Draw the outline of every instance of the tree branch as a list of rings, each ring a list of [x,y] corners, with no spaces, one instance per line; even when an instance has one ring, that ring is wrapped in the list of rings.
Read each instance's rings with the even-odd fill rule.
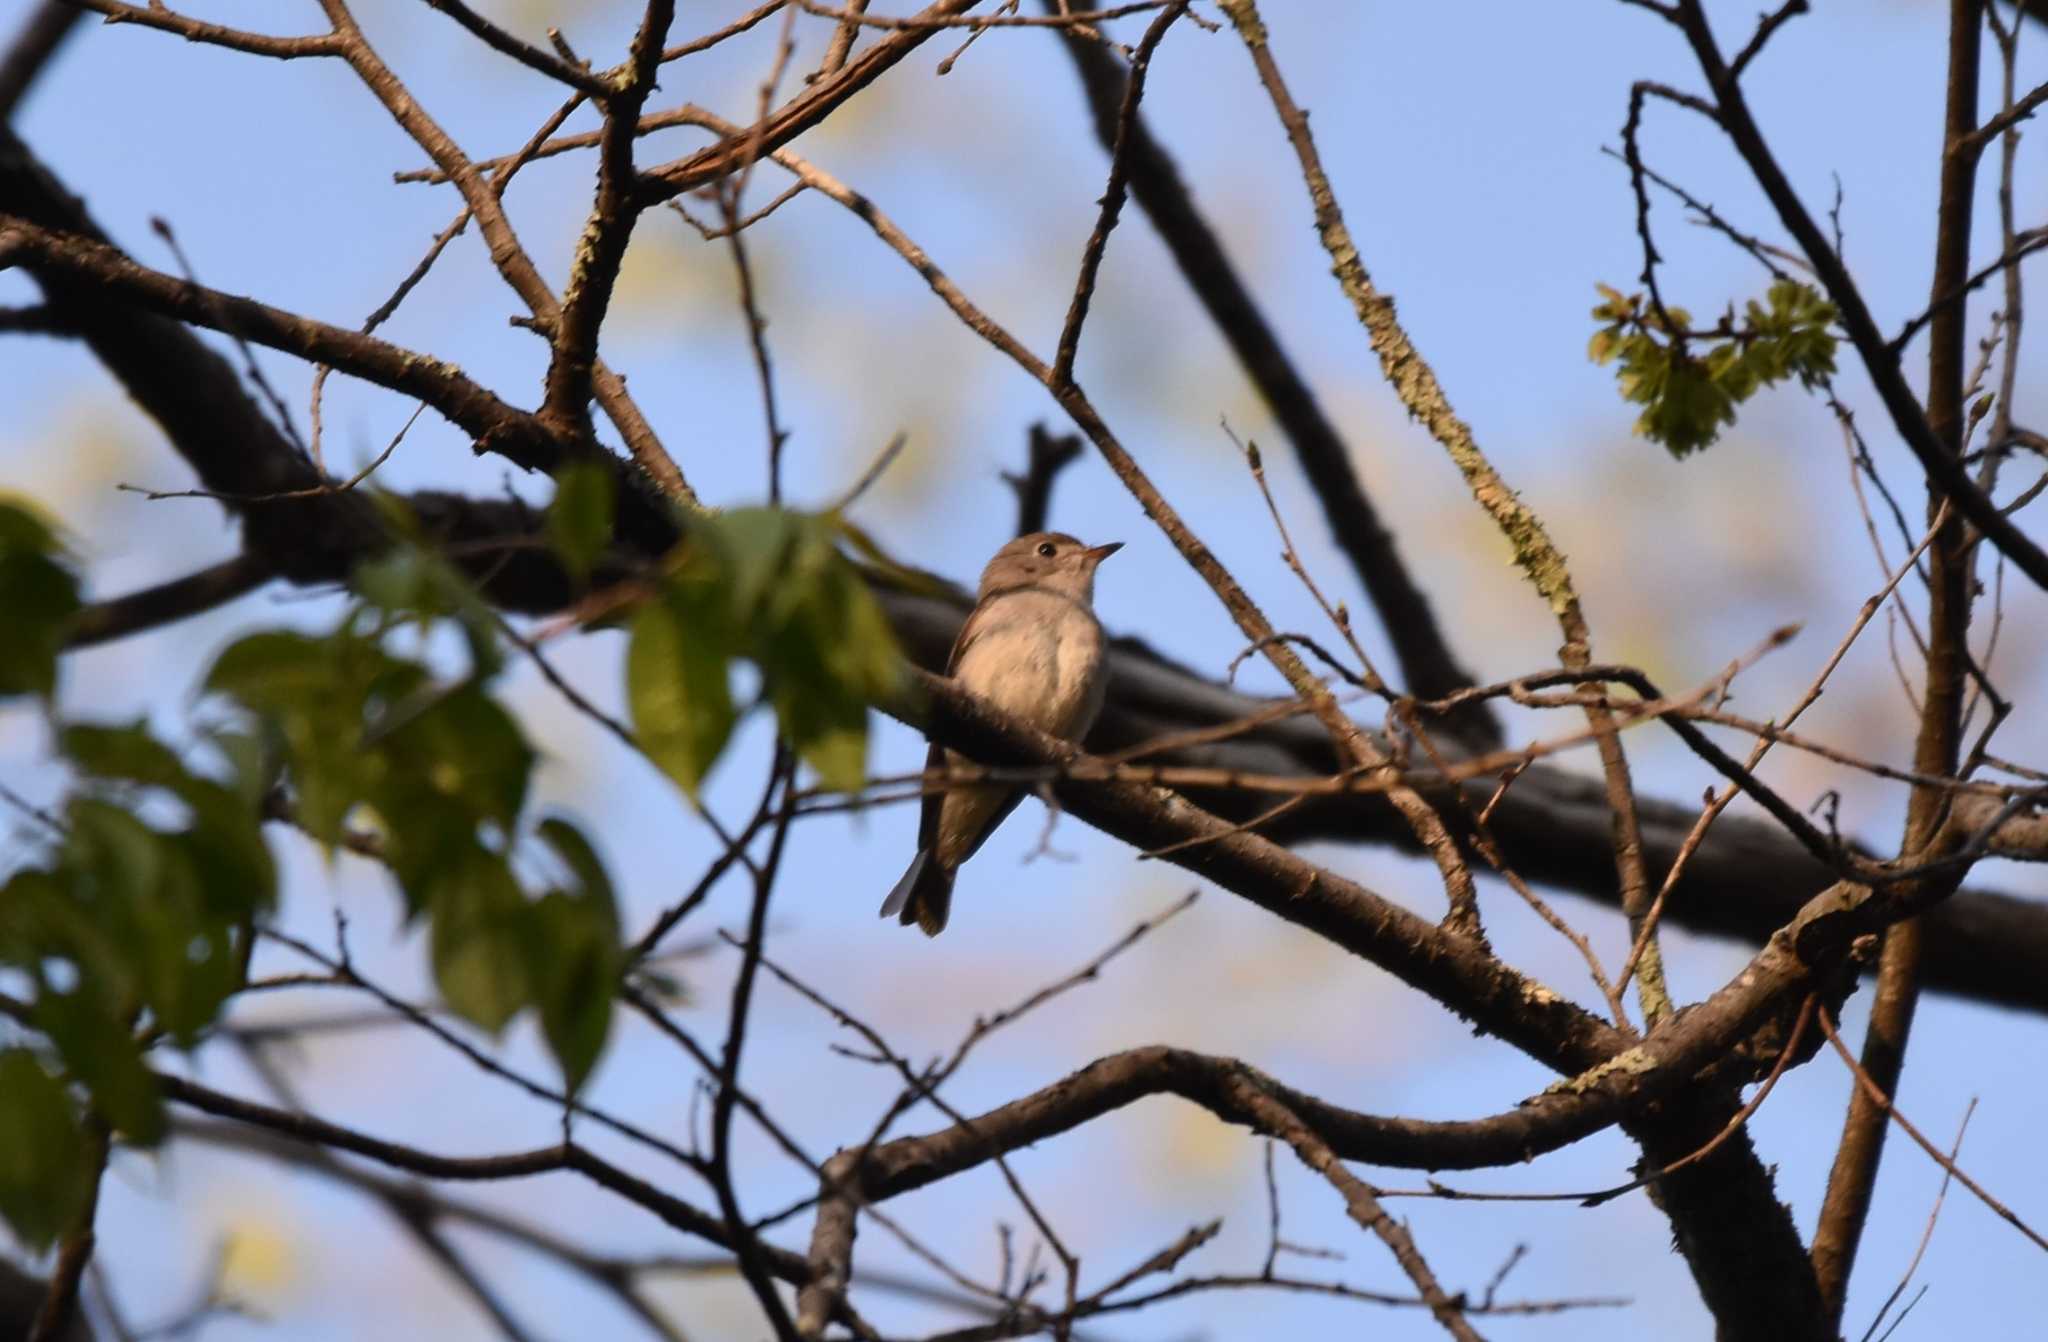
[[[1930,489],[1929,512],[1936,536],[1930,546],[1925,677],[1914,757],[1916,773],[1954,777],[1960,758],[1963,701],[1968,681],[1973,543],[1961,518]],[[1984,0],[1951,0],[1944,152],[1940,162],[1936,249],[1931,288],[1935,299],[1960,287],[1968,274],[1977,154],[1961,152],[1959,143],[1976,121]],[[1839,1328],[1849,1280],[1869,1209],[1889,1124],[1868,1090],[1853,1090],[1811,1250],[1829,1328]],[[1921,986],[1924,939],[1918,920],[1908,920],[1886,931],[1861,1067],[1881,1093],[1896,1093]],[[1960,297],[1932,308],[1925,424],[1947,461],[1963,473],[1966,299]],[[1910,794],[1901,860],[1924,863],[1941,843],[1951,797],[1943,790],[1922,785]]]
[[[1682,0],[1670,18],[1683,32],[1714,95],[1721,125],[1819,278],[1898,433],[1919,462],[1932,490],[1946,498],[2036,585],[2048,590],[2048,554],[2032,541],[1970,479],[1966,469],[1949,454],[1913,392],[1846,267],[1785,176],[1754,117],[1738,82],[1727,66],[1698,0]]]
[[[358,333],[142,267],[112,247],[83,236],[49,231],[17,215],[0,214],[0,268],[22,264],[39,277],[77,288],[89,288],[154,313],[229,334],[338,369],[426,402],[476,440],[481,449],[491,450],[528,469],[552,471],[575,449],[529,414],[510,406],[446,362]]]
[[[244,553],[178,579],[90,605],[74,615],[66,647],[79,648],[121,638],[214,609],[262,586],[276,576],[273,566],[261,556]]]
[[[44,0],[33,12],[0,59],[0,124],[5,124],[83,16],[83,11],[67,0]]]
[[[1477,681],[1448,647],[1426,595],[1416,584],[1354,470],[1350,450],[1287,353],[1182,180],[1171,156],[1152,134],[1141,112],[1131,116],[1124,151],[1131,193],[1152,222],[1185,278],[1281,426],[1312,486],[1334,542],[1344,551],[1372,603],[1399,662],[1405,688],[1420,698],[1440,698]],[[1064,34],[1061,42],[1076,64],[1102,146],[1115,148],[1126,79],[1117,58],[1099,43]],[[1479,749],[1498,744],[1502,735],[1489,707],[1483,703],[1460,709],[1452,723],[1454,733]],[[1049,12],[1056,12],[1060,0],[1044,0]]]
[[[649,170],[641,176],[637,192],[642,207],[661,203],[742,170],[746,164],[783,146],[799,134],[817,125],[855,94],[875,80],[943,28],[927,24],[906,26],[887,34],[853,60],[753,126],[741,129],[696,154]],[[974,7],[980,0],[937,0],[913,17],[922,20],[956,16]]]

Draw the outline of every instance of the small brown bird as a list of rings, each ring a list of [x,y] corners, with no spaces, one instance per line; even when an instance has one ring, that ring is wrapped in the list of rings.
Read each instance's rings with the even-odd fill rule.
[[[951,651],[947,670],[960,684],[1003,711],[1051,735],[1078,742],[1088,731],[1102,708],[1107,680],[1103,630],[1091,607],[1097,565],[1121,548],[1121,541],[1089,548],[1067,534],[1043,532],[1017,537],[996,552],[981,576],[978,598]],[[956,871],[1021,800],[1023,790],[1003,785],[978,785],[930,793],[923,800],[917,854],[880,910],[935,937],[946,926]],[[934,743],[928,755],[927,770],[971,763]]]

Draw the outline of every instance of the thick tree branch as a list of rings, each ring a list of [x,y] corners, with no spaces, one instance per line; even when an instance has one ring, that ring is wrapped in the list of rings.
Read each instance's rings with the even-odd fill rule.
[[[87,606],[72,619],[67,646],[73,648],[90,646],[181,620],[217,607],[258,588],[277,575],[268,560],[252,554],[241,554],[199,571],[171,581]]]
[[[83,236],[52,231],[16,215],[0,214],[0,267],[23,265],[39,278],[69,289],[89,289],[163,316],[226,333],[335,368],[428,403],[486,448],[528,469],[552,471],[574,450],[566,440],[544,428],[534,416],[512,407],[444,361],[348,330],[142,267],[112,247]]]
[[[1874,899],[1865,887],[1840,885],[1823,892],[1771,938],[1752,965],[1715,996],[1677,1016],[1688,1028],[1655,1030],[1632,1049],[1629,1037],[1496,960],[1476,940],[1436,927],[1369,890],[1208,813],[1177,793],[1137,782],[1071,780],[1055,788],[1069,812],[1146,852],[1178,844],[1166,858],[1376,964],[1439,1001],[1482,1030],[1507,1041],[1567,1075],[1599,1067],[1625,1052],[1658,1059],[1713,1021],[1724,1047],[1819,966],[1837,963],[1854,937],[1881,930],[1910,911],[1925,882],[1908,882]],[[917,677],[918,700],[892,705],[941,743],[988,764],[1067,765],[1079,754],[1073,746],[996,719],[978,700],[948,680],[923,673]]]
[[[83,16],[83,11],[67,0],[41,0],[0,59],[0,124],[10,120],[14,111]]]
[[[1960,516],[1931,489],[1928,507],[1936,535],[1929,549],[1927,648],[1914,760],[1915,772],[1934,777],[1954,777],[1960,760],[1962,706],[1968,682],[1973,542]],[[1931,288],[1936,298],[1958,288],[1967,275],[1978,154],[1962,143],[1977,118],[1984,0],[1952,0],[1943,151],[1940,162],[1935,261]],[[1884,1110],[1861,1087],[1853,1092],[1813,1241],[1812,1256],[1829,1327],[1838,1328],[1889,1128]],[[1882,1093],[1895,1094],[1920,993],[1925,940],[1919,920],[1908,920],[1886,931],[1862,1061],[1863,1069]],[[1926,423],[1946,460],[1963,472],[1967,298],[1960,297],[1932,307]],[[1901,860],[1925,861],[1942,841],[1952,798],[1945,790],[1922,785],[1910,794]]]

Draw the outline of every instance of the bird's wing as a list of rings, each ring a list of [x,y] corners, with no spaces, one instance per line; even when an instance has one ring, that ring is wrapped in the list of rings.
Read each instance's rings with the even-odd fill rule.
[[[969,845],[959,858],[963,862],[973,855],[986,840],[1016,808],[1026,794],[1022,788],[1013,788],[1002,795],[998,803],[990,811]],[[934,808],[934,823],[936,835],[936,808]]]
[[[932,850],[936,843],[940,812],[946,793],[944,789],[936,787],[927,781],[921,805],[918,845],[921,850]],[[929,748],[925,768],[928,773],[943,768],[944,750],[934,742]]]
[[[928,782],[921,806],[918,840],[920,849],[932,849],[936,842],[940,807],[946,795],[945,789],[934,789]],[[946,673],[949,677],[955,674],[966,649],[978,634],[976,615],[980,613],[978,604],[963,623],[950,650],[946,664]],[[929,748],[925,766],[928,773],[944,767],[944,750],[934,742]]]
[[[920,849],[936,850],[941,806],[948,794],[945,788],[932,789],[928,783],[921,807],[918,842]],[[987,621],[979,618],[984,611],[978,604],[964,622],[949,653],[946,672],[950,676],[956,674],[967,649],[986,629]],[[994,808],[960,860],[971,855],[1022,800],[1023,791],[1013,791],[1003,798],[1000,805]],[[928,772],[944,768],[946,751],[934,742],[929,748],[925,767]]]

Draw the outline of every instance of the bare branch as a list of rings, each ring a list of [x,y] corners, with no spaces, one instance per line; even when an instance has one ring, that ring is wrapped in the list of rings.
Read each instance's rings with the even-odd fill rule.
[[[1131,191],[1159,232],[1185,278],[1265,400],[1293,447],[1321,505],[1333,540],[1343,549],[1365,588],[1399,660],[1407,688],[1421,698],[1439,698],[1475,681],[1450,651],[1426,596],[1413,580],[1353,468],[1351,450],[1332,425],[1181,180],[1176,165],[1139,114],[1123,119],[1124,75],[1115,58],[1098,44],[1070,39],[1063,44],[1076,65],[1093,113],[1099,141],[1112,149],[1122,135]],[[1500,744],[1500,727],[1484,704],[1463,708],[1451,728],[1482,748]]]
[[[477,14],[462,0],[423,0],[429,7],[447,15],[459,25],[486,45],[537,72],[565,84],[591,98],[604,101],[618,91],[608,80],[554,54],[525,42]]]

